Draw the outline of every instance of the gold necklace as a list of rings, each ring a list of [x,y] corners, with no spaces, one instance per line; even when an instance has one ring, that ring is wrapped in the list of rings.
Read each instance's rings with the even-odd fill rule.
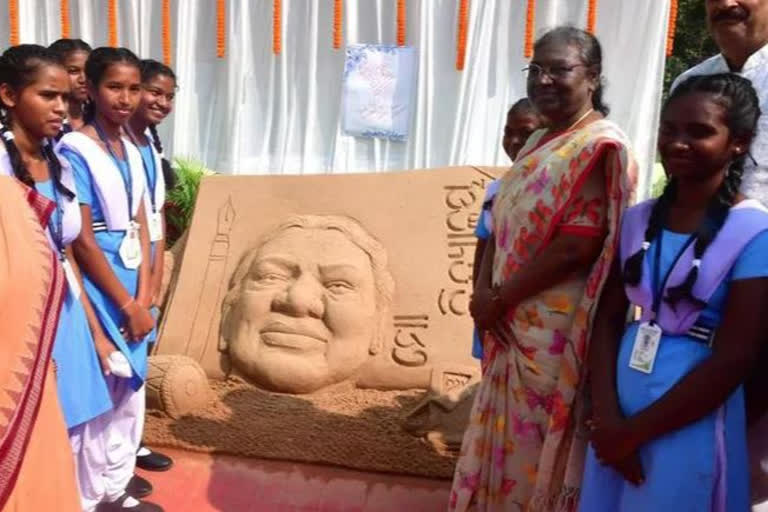
[[[591,108],[577,120],[566,129],[562,131],[557,132],[553,132],[556,133],[561,134],[566,133],[572,130],[573,129],[580,123],[587,118],[590,114],[594,112],[594,108]]]
[[[594,108],[591,108],[575,122],[564,131],[567,132],[571,130],[584,120],[592,113],[594,112]]]

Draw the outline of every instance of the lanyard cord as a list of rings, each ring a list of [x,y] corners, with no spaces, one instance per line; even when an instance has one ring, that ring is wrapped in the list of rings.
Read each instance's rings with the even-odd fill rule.
[[[128,205],[128,216],[133,220],[132,210],[133,200],[132,179],[130,165],[127,161],[127,150],[121,137],[120,141],[125,159],[125,161],[128,165],[127,173],[124,173],[120,164],[121,161],[115,153],[104,131],[98,122],[94,119],[93,125],[99,137],[106,147],[120,175],[126,189],[126,193]]]
[[[652,295],[653,293],[652,316],[651,323],[655,323],[655,320],[658,316],[662,298],[669,279],[675,267],[685,252],[696,239],[696,235],[692,234],[678,252],[660,284],[661,259],[663,236],[663,230],[659,232],[655,252],[655,258],[653,272]]]

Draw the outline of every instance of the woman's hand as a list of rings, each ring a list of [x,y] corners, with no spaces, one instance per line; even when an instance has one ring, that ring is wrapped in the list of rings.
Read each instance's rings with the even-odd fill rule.
[[[154,327],[154,319],[148,309],[135,301],[133,301],[127,305],[123,311],[125,322],[126,336],[129,341],[138,342],[151,332]]]
[[[117,349],[114,346],[101,331],[93,335],[95,347],[103,373],[106,377],[111,374],[111,369],[108,360],[111,353]]]
[[[630,422],[623,418],[612,416],[607,418],[596,418],[590,423],[591,433],[591,441],[597,458],[601,463],[613,466],[623,461],[636,452],[640,444],[638,435],[631,427]]]
[[[642,485],[645,480],[641,461],[638,452],[634,451],[629,457],[612,465],[613,468],[622,475],[625,480],[636,486]]]
[[[151,310],[153,303],[152,297],[149,293],[145,296],[139,297],[135,301],[143,308],[149,310]]]
[[[153,307],[160,307],[160,287],[156,285],[157,286],[153,286],[151,295],[150,296],[150,309]]]
[[[606,410],[604,415],[597,415],[587,423],[591,433],[591,441],[596,457],[601,464],[608,465],[618,472],[629,482],[637,486],[644,482],[644,473],[637,449],[636,438],[629,433],[626,420],[615,411]],[[627,456],[622,456],[623,452],[627,452]]]
[[[497,297],[497,293],[491,288],[487,287],[481,287],[475,291],[470,302],[469,308],[472,316],[478,329],[481,331],[489,330],[495,326],[497,321],[501,316],[500,303]]]

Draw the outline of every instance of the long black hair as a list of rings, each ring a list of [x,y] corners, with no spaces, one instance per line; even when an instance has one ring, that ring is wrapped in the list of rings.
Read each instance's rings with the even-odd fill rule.
[[[548,31],[535,42],[534,50],[552,44],[563,44],[579,48],[580,57],[583,63],[597,75],[597,87],[592,96],[592,103],[595,110],[607,116],[610,110],[603,100],[604,88],[604,79],[602,75],[602,50],[599,40],[593,35],[583,30],[570,26],[561,26]]]
[[[52,65],[64,68],[62,61],[58,54],[42,46],[31,44],[24,44],[8,48],[0,57],[0,84],[6,84],[18,94],[26,87],[33,83],[40,69],[45,66]],[[24,164],[19,150],[15,143],[12,128],[14,121],[10,108],[4,104],[0,104],[0,136],[7,152],[15,177],[27,185],[34,188],[35,182]],[[70,199],[74,199],[74,193],[62,184],[61,179],[62,170],[60,161],[54,153],[51,141],[44,140],[42,146],[42,153],[48,163],[52,178],[57,190]]]
[[[133,66],[140,70],[140,60],[132,51],[126,48],[100,47],[95,49],[90,53],[85,66],[85,70],[86,78],[93,88],[98,88],[107,70],[114,64],[123,63]],[[91,123],[95,116],[95,107],[93,101],[90,101],[85,104],[83,112],[83,118],[85,123]]]
[[[62,59],[66,59],[70,54],[77,51],[81,51],[89,54],[92,50],[90,45],[81,39],[69,39],[63,38],[56,41],[47,48],[59,55]]]
[[[145,84],[157,76],[166,76],[172,79],[175,85],[177,79],[173,70],[168,66],[158,61],[151,59],[143,59],[140,66],[142,84]],[[163,153],[163,147],[155,124],[150,124],[149,128],[152,138],[152,143],[156,150],[161,156],[163,176],[167,189],[174,189],[177,179],[170,163]]]
[[[723,106],[726,112],[726,123],[729,129],[731,138],[739,138],[747,142],[752,140],[756,132],[757,122],[760,115],[759,99],[750,81],[737,75],[728,73],[705,76],[696,76],[688,79],[675,88],[665,103],[663,109],[679,98],[693,93],[705,93],[711,95],[712,99]],[[679,285],[669,289],[665,300],[673,306],[683,300],[687,300],[701,306],[705,303],[693,295],[693,288],[698,276],[698,271],[702,257],[708,246],[713,241],[724,224],[737,196],[742,179],[744,163],[748,155],[746,151],[732,159],[722,183],[708,206],[705,218],[695,233],[694,258],[692,266],[683,282]],[[623,271],[624,282],[635,287],[641,281],[644,257],[652,241],[659,235],[665,223],[669,209],[676,195],[678,186],[676,178],[670,178],[662,194],[654,204],[644,236],[644,242],[640,250],[626,260]]]

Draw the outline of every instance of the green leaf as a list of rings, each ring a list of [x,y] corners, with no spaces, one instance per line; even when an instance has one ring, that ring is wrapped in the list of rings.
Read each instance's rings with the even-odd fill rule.
[[[191,221],[200,184],[203,177],[217,174],[207,168],[200,162],[189,158],[175,157],[172,164],[176,177],[176,186],[167,192],[166,218],[167,230],[167,242],[170,247],[187,229]]]
[[[664,90],[666,96],[674,79],[683,72],[711,56],[717,54],[719,50],[709,35],[707,28],[705,2],[701,0],[680,0],[678,6],[678,15],[676,27],[673,54],[666,59],[664,82]]]

